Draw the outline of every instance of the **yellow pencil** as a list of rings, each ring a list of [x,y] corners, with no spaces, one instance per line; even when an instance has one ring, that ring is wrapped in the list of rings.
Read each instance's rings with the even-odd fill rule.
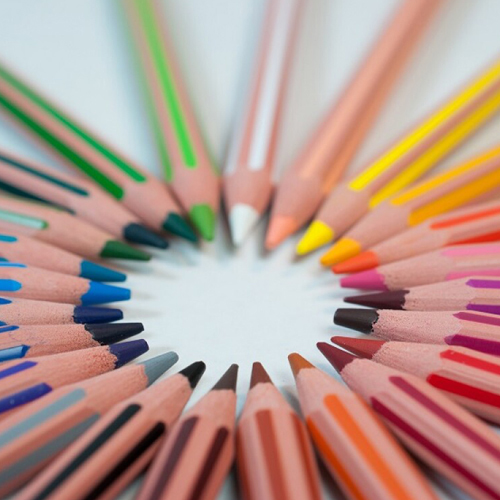
[[[429,171],[465,141],[500,110],[500,60],[498,60],[477,76],[408,132],[404,134],[352,178],[334,188],[297,247],[297,253],[303,255],[337,238],[343,234],[371,209],[393,196]]]
[[[500,189],[500,145],[499,145],[447,171],[404,191],[391,199],[383,202],[362,219],[321,258],[321,263],[325,265],[333,265],[345,260],[409,227],[419,224],[430,218],[492,194],[496,190]]]

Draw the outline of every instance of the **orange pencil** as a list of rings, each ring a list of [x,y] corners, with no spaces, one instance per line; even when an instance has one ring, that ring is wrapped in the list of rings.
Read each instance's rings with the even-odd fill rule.
[[[178,360],[176,353],[169,352],[136,364],[123,367],[117,370],[60,388],[0,421],[0,493],[2,497],[16,489],[25,486],[29,479],[52,460],[78,437],[93,425],[115,405],[148,387]]]
[[[96,376],[119,367],[125,364],[146,352],[150,348],[145,340],[140,339],[106,346],[97,347],[47,356],[42,356],[29,360],[16,360],[0,364],[0,414],[10,411],[46,395],[58,387]]]
[[[0,231],[28,236],[62,248],[75,254],[90,258],[117,258],[139,260],[150,260],[150,255],[113,238],[113,236],[64,211],[36,202],[0,195]]]
[[[18,495],[18,500],[41,499],[61,500],[113,499],[138,476],[151,461],[159,449],[161,442],[178,418],[204,371],[205,365],[201,362],[196,362],[178,373],[132,397],[116,405],[88,431],[75,441],[62,453],[23,490]]]
[[[272,249],[297,230],[313,216],[320,204],[347,167],[388,97],[397,80],[441,2],[434,0],[405,0],[398,8],[387,27],[373,46],[372,50],[343,92],[284,175],[277,190],[273,204],[270,223],[266,238],[266,248]]]
[[[406,230],[374,246],[358,255],[338,264],[333,267],[333,271],[339,274],[363,271],[371,268],[418,255],[450,245],[492,242],[500,240],[500,203],[496,201],[491,201],[451,211],[443,215],[433,217],[414,227]]]
[[[354,500],[368,499],[373,500],[413,500],[437,499],[418,469],[383,426],[374,413],[359,396],[314,366],[295,352],[288,357],[296,382],[302,411],[305,416],[309,431],[318,450],[326,466],[341,487],[347,498]]]
[[[234,436],[236,401],[236,386],[238,369],[238,365],[232,365],[212,389],[212,390],[180,418],[158,452],[135,500],[159,499],[164,500],[211,500],[215,499],[232,463],[234,455]]]
[[[319,484],[319,477],[314,457],[305,426],[277,389],[260,363],[254,363],[252,373],[249,393],[238,424],[237,435],[237,464],[243,496],[248,500],[320,500],[322,496]]]
[[[328,344],[321,343],[317,346],[340,374],[349,387],[370,404],[402,442],[419,458],[477,500],[498,500],[500,496],[500,485],[498,481],[498,472],[500,465],[500,437],[488,426],[426,382],[416,377],[374,362],[370,360],[357,358]]]
[[[282,111],[292,57],[303,0],[268,0],[259,45],[254,64],[253,74],[243,114],[237,124],[229,149],[229,153],[224,171],[224,187],[225,203],[229,221],[233,243],[237,246],[241,245],[267,208],[272,195],[273,185],[272,175],[279,138]]]
[[[418,184],[381,203],[364,217],[321,257],[321,264],[331,266],[356,255],[378,243],[407,229],[417,225],[435,216],[476,201],[482,201],[500,190],[500,145],[481,153],[450,169]]]

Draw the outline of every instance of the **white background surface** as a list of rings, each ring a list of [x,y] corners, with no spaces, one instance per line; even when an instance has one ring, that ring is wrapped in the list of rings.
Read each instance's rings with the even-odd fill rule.
[[[294,403],[293,379],[285,356],[296,350],[330,373],[334,373],[315,349],[315,342],[333,336],[332,316],[343,295],[334,276],[318,267],[316,255],[297,261],[292,257],[296,236],[269,255],[262,250],[264,223],[242,249],[236,252],[229,243],[227,225],[221,219],[215,244],[203,244],[200,249],[178,242],[148,265],[128,266],[134,297],[124,308],[127,321],[144,321],[151,356],[172,348],[180,354],[178,369],[197,359],[205,360],[208,367],[193,400],[207,391],[232,361],[240,364],[239,407],[243,404],[253,360],[263,362],[275,382]],[[0,0],[0,57],[108,140],[155,173],[161,173],[121,27],[115,0]],[[222,164],[246,69],[258,31],[262,0],[171,0],[165,2],[168,21],[203,130],[215,158]],[[287,165],[344,84],[397,2],[393,0],[309,0],[303,19],[288,97],[281,143],[277,161],[278,171]],[[352,167],[360,166],[500,53],[500,0],[450,0],[432,28]],[[55,160],[30,139],[19,133],[0,115],[0,147],[55,165]],[[497,118],[443,164],[448,166],[499,141],[500,122]],[[228,481],[220,498],[236,498],[233,481]],[[324,491],[327,498],[335,498],[329,484]]]

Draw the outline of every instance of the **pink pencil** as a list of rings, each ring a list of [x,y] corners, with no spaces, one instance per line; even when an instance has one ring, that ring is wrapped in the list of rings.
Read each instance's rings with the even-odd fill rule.
[[[0,422],[0,493],[1,497],[24,485],[29,479],[52,460],[78,437],[93,425],[109,410],[118,403],[141,391],[150,385],[178,360],[176,353],[170,352],[147,360],[142,363],[127,366],[120,369],[57,389],[46,396],[20,409]]]
[[[334,323],[366,334],[372,334],[379,338],[387,340],[434,344],[446,344],[452,346],[460,346],[493,355],[500,356],[500,319],[497,315],[478,312],[464,311],[455,312],[441,311],[404,311],[390,310],[350,309],[345,308],[336,310],[334,318]]]
[[[393,342],[381,340],[372,340],[335,336],[331,340],[336,344],[360,357],[372,360],[387,366],[410,373],[425,380],[430,384],[440,390],[473,413],[494,423],[500,423],[500,360],[497,356],[493,356],[461,347],[448,347],[432,344],[419,344],[403,342]]]
[[[10,411],[41,397],[59,387],[101,374],[119,367],[139,356],[149,349],[147,342],[141,339],[107,346],[97,347],[47,356],[43,356],[29,360],[17,360],[4,363],[0,365],[0,414]]]
[[[158,452],[135,500],[147,500],[155,498],[166,500],[211,500],[215,499],[233,461],[234,455],[234,436],[236,401],[236,388],[238,365],[232,365],[207,395],[203,398],[180,418]]]
[[[77,306],[66,304],[43,301],[28,300],[13,298],[0,297],[0,325],[12,324],[17,325],[60,324],[104,323],[117,321],[123,318],[123,314],[120,309],[88,306]]]
[[[374,269],[353,274],[341,279],[340,283],[342,287],[370,290],[395,290],[473,276],[500,276],[500,244],[494,243],[487,244],[467,245],[454,246],[382,266]]]
[[[498,480],[498,472],[500,465],[500,437],[484,423],[426,382],[416,377],[365,359],[360,359],[327,344],[321,343],[319,347],[350,388],[366,400],[384,420],[392,430],[410,450],[433,469],[438,471],[476,500],[498,500],[500,496],[500,484]]]
[[[33,267],[28,267],[23,264],[0,262],[0,292],[6,296],[14,296],[27,299],[42,300],[56,302],[89,305],[130,299],[130,290],[98,282],[91,281],[81,278],[62,274]]]
[[[259,49],[257,52],[253,75],[244,112],[233,136],[229,155],[224,173],[224,194],[233,243],[239,247],[267,208],[271,197],[273,186],[272,174],[279,137],[279,133],[283,104],[297,31],[297,24],[304,0],[268,0],[266,14],[263,23]]]
[[[22,491],[17,496],[18,500],[38,499],[67,500],[80,500],[89,499],[112,500],[143,471],[158,451],[162,441],[178,418],[204,371],[205,365],[200,361],[189,366],[180,372],[158,383],[136,395],[116,405],[87,432],[75,441]]]
[[[237,463],[243,497],[248,500],[278,500],[282,499],[293,500],[321,500],[318,472],[312,449],[305,426],[277,389],[260,363],[254,363],[249,393],[240,417],[237,432]]]
[[[19,358],[29,358],[43,356],[112,344],[136,335],[144,330],[142,323],[115,323],[108,324],[78,325],[74,324],[58,325],[14,325],[0,326],[0,362],[9,361]]]

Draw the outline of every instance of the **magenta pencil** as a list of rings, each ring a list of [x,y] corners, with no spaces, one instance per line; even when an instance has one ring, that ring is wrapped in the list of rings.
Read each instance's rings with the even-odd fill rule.
[[[467,311],[409,311],[387,310],[353,309],[344,308],[336,311],[334,318],[334,323],[366,334],[372,334],[379,338],[387,340],[433,344],[444,344],[452,346],[460,346],[493,355],[500,356],[500,318],[496,315],[486,313]]]
[[[0,422],[0,493],[2,497],[20,487],[25,486],[27,481],[78,437],[92,426],[109,410],[118,403],[141,391],[150,385],[178,360],[176,353],[169,352],[136,364],[123,367],[117,370],[57,389],[46,396],[17,411]]]
[[[123,318],[123,313],[120,309],[90,306],[77,306],[68,304],[43,301],[28,300],[9,297],[0,297],[0,325],[17,325],[62,324],[105,323],[117,321]]]
[[[331,340],[336,344],[363,358],[369,359],[387,366],[410,373],[425,380],[430,384],[440,390],[473,413],[496,424],[500,423],[500,358],[461,347],[451,347],[432,344],[420,344],[379,340],[358,339],[349,337],[334,336]]]
[[[347,288],[354,288],[370,290],[395,290],[474,276],[500,276],[500,244],[494,243],[487,244],[465,245],[454,246],[396,262],[358,273],[342,278],[340,282],[341,286]]]
[[[500,279],[488,277],[473,277],[391,291],[354,296],[344,298],[345,302],[376,308],[385,309],[452,311],[464,309],[496,314],[500,314]]]
[[[110,371],[123,365],[144,353],[149,349],[147,342],[141,339],[122,343],[68,352],[35,358],[31,360],[17,360],[4,363],[0,366],[0,414],[10,411],[41,397],[61,386],[74,383]]]
[[[98,282],[90,281],[83,278],[75,277],[24,265],[19,263],[10,263],[0,262],[0,293],[6,296],[14,296],[27,299],[42,300],[54,302],[89,305],[130,299],[130,290]]]
[[[94,347],[112,344],[136,335],[144,330],[142,323],[116,323],[114,324],[98,324],[78,325],[74,324],[58,325],[14,325],[0,326],[0,362],[9,361],[20,358],[29,358],[48,355]]]
[[[367,401],[408,448],[423,461],[461,488],[473,498],[479,500],[498,500],[500,496],[500,484],[498,480],[498,472],[500,465],[500,437],[487,425],[426,382],[417,377],[366,359],[361,359],[322,342],[319,346],[321,351],[340,374],[349,387]]]

